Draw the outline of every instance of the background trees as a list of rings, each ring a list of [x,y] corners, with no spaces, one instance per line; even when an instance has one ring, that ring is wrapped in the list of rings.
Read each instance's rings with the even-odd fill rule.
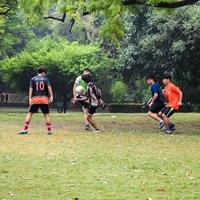
[[[35,69],[41,65],[46,66],[53,83],[57,96],[63,96],[65,99],[70,97],[72,83],[81,70],[86,67],[90,67],[95,73],[95,79],[104,92],[108,102],[117,100],[111,98],[113,90],[118,95],[116,84],[120,82],[126,89],[126,98],[122,97],[122,99],[131,102],[145,102],[148,95],[148,89],[146,85],[144,77],[149,72],[155,72],[159,78],[166,72],[172,73],[175,82],[184,90],[185,96],[185,102],[192,102],[196,103],[200,102],[200,98],[198,94],[200,89],[200,56],[200,40],[199,36],[200,26],[200,12],[199,3],[189,6],[171,10],[167,9],[158,9],[154,7],[180,7],[189,2],[183,1],[147,1],[140,2],[131,0],[85,1],[80,0],[74,1],[69,0],[61,1],[57,0],[39,1],[33,0],[29,1],[21,0],[17,1],[3,0],[0,4],[0,80],[18,91],[25,91],[29,80],[35,73]],[[189,1],[193,4],[197,1]]]
[[[73,83],[76,77],[81,74],[83,70],[87,67],[91,69],[97,76],[95,77],[96,81],[101,85],[102,89],[106,88],[106,84],[108,76],[104,74],[107,70],[108,72],[111,62],[110,58],[109,60],[106,55],[101,53],[99,47],[96,45],[83,45],[76,43],[68,43],[65,39],[61,38],[55,38],[47,37],[40,40],[34,40],[28,44],[25,50],[24,50],[16,56],[9,58],[5,59],[2,63],[2,68],[5,75],[4,77],[11,86],[19,91],[27,91],[29,85],[30,77],[35,76],[38,66],[43,66],[47,69],[48,75],[51,81],[53,88],[55,92],[55,96],[61,99],[69,100],[71,96]],[[100,80],[105,77],[107,79],[104,81]],[[100,77],[99,74],[103,74]]]

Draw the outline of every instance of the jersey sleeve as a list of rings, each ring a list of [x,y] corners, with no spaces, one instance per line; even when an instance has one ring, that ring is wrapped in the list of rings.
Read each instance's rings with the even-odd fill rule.
[[[151,88],[152,95],[156,94],[154,93],[159,93],[159,89],[157,85],[153,85]]]
[[[81,76],[78,76],[75,81],[75,85],[79,85],[81,81]]]
[[[171,89],[172,91],[177,94],[180,94],[181,90],[179,89],[180,88],[174,85],[171,87]]]
[[[50,86],[50,82],[48,78],[46,78],[46,82],[47,86]]]
[[[33,77],[30,81],[30,85],[29,86],[33,88],[33,84],[34,82]]]

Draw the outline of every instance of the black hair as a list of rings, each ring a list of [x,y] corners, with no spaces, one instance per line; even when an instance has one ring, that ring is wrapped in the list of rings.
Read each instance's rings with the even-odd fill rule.
[[[84,72],[87,71],[91,73],[92,75],[92,71],[88,68],[86,68],[82,71]]]
[[[171,74],[164,74],[162,78],[163,79],[169,79],[171,82]]]
[[[90,74],[82,74],[82,80],[86,82],[87,83],[91,82],[92,80],[92,78]]]
[[[156,75],[154,73],[150,73],[146,75],[146,80],[151,79],[156,82]]]
[[[40,74],[44,72],[45,74],[46,72],[47,71],[43,68],[41,67],[37,69],[37,73]]]

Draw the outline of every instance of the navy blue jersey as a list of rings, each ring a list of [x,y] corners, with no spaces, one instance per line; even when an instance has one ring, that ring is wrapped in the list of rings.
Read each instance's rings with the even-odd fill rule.
[[[156,92],[158,95],[158,96],[154,102],[163,102],[163,98],[162,93],[158,84],[156,83],[155,83],[151,85],[151,92],[152,98]]]
[[[44,96],[42,97],[47,97],[49,96],[48,87],[49,85],[50,87],[50,83],[48,78],[43,76],[36,76],[32,78],[30,82],[30,87],[34,88],[33,89],[33,92],[32,97],[39,97]]]
[[[90,82],[89,84],[88,82],[87,89],[86,95],[89,97],[90,104],[93,106],[97,106],[99,105],[99,101],[101,98],[101,92],[99,88],[93,83],[95,82]]]

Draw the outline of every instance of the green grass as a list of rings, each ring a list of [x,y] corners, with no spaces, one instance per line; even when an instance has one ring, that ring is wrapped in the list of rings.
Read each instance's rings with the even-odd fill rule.
[[[104,131],[100,134],[92,133],[87,133],[83,131],[82,117],[81,113],[68,113],[64,115],[52,114],[52,119],[54,126],[54,136],[47,135],[42,116],[38,114],[34,116],[30,129],[30,134],[22,136],[16,134],[21,128],[26,113],[10,113],[2,112],[0,115],[0,200],[72,200],[76,199],[83,200],[126,200],[139,199],[144,200],[167,199],[171,200],[178,199],[185,200],[196,199],[200,199],[200,114],[184,113],[176,114],[171,118],[177,124],[177,131],[172,135],[166,135],[156,127],[159,126],[144,114],[118,114],[113,117],[112,114],[96,115],[95,118],[97,122]]]

